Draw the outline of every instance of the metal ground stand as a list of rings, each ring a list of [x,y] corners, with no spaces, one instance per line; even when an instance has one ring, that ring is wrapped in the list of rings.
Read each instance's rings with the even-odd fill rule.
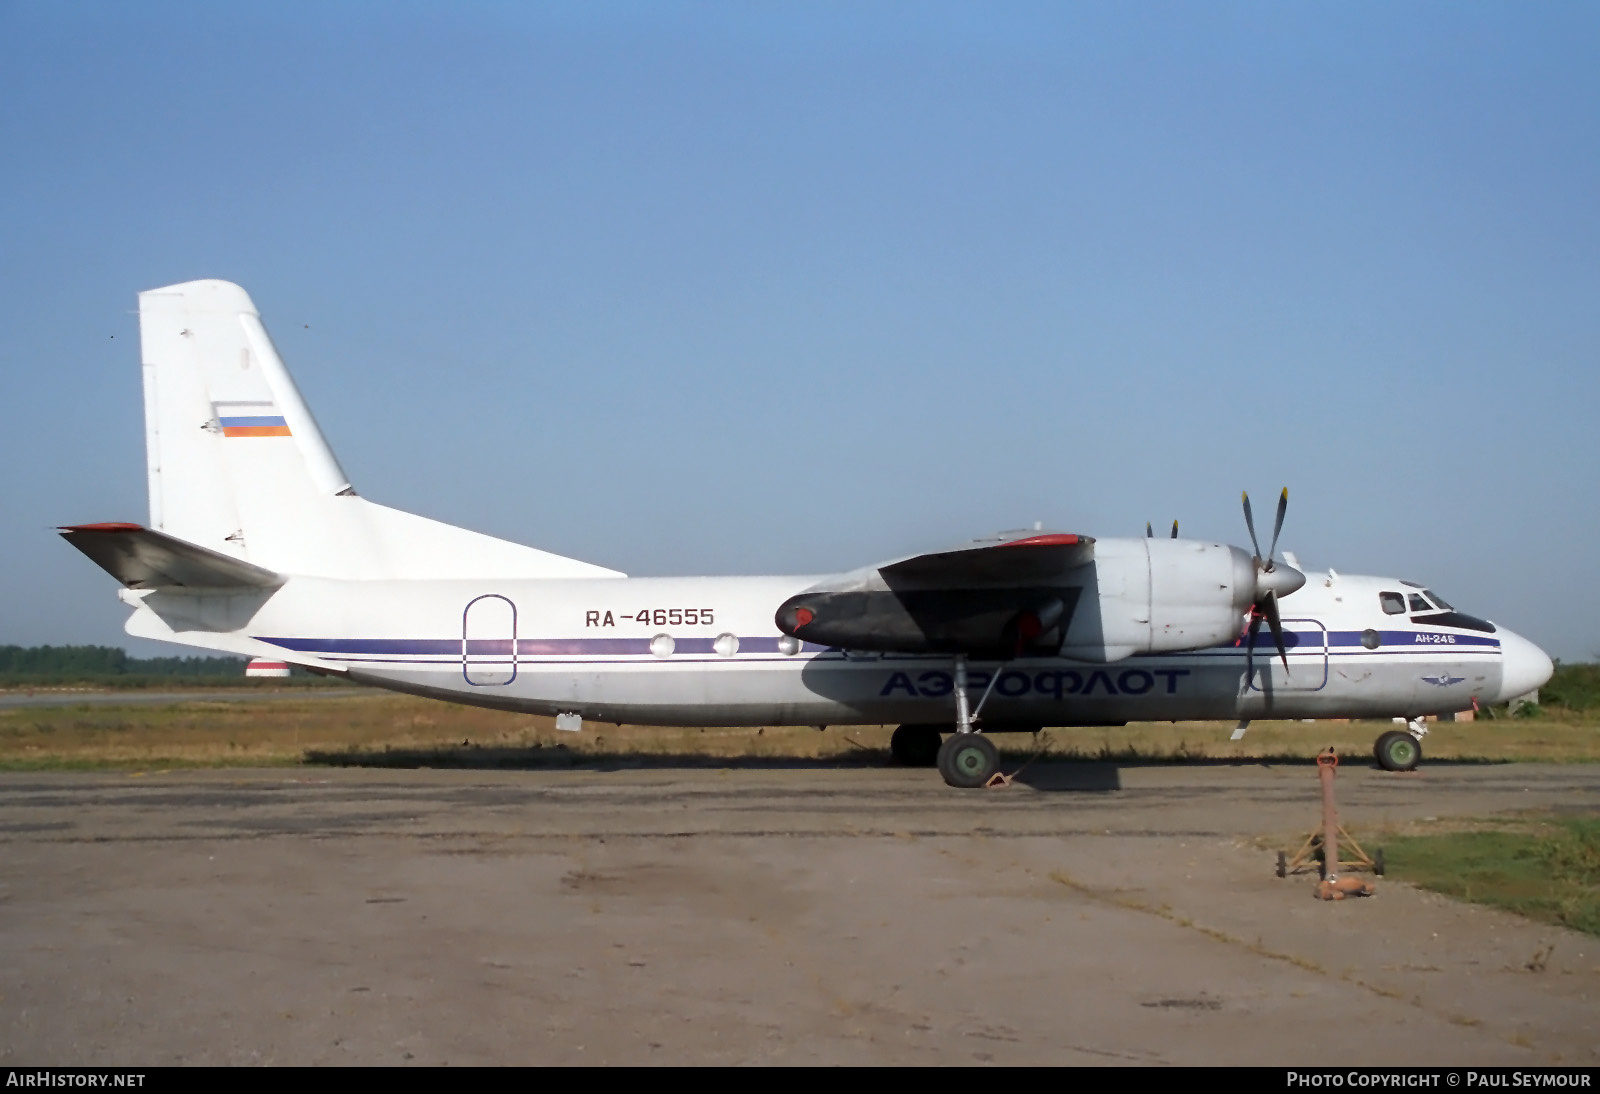
[[[1386,871],[1382,848],[1369,856],[1339,822],[1335,801],[1334,782],[1338,759],[1332,746],[1316,757],[1322,791],[1323,819],[1321,828],[1310,833],[1292,858],[1280,850],[1277,856],[1276,875],[1281,878],[1313,869],[1318,870],[1323,880],[1323,888],[1338,884],[1339,875],[1345,871],[1368,871],[1380,877]],[[1345,851],[1353,855],[1349,860],[1341,857]],[[1346,892],[1357,892],[1361,889],[1347,887]],[[1364,887],[1366,892],[1371,892],[1371,885]]]

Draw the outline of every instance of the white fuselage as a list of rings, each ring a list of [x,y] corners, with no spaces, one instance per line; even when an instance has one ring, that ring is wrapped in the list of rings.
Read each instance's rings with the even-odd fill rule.
[[[943,723],[952,719],[953,661],[949,656],[854,652],[798,643],[777,631],[774,608],[817,578],[771,577],[359,581],[293,577],[279,590],[257,594],[124,593],[139,609],[129,627],[136,634],[298,662],[386,688],[504,709],[634,724],[703,725]],[[1265,627],[1250,650],[1245,641],[1186,652],[1136,655],[1100,664],[1044,655],[970,666],[972,699],[989,690],[982,720],[991,725],[1062,725],[1212,718],[1386,717],[1446,713],[1505,699],[1543,681],[1550,662],[1534,645],[1500,627],[1491,633],[1383,612],[1378,592],[1410,589],[1398,580],[1320,574],[1281,603],[1289,666],[1281,664]]]

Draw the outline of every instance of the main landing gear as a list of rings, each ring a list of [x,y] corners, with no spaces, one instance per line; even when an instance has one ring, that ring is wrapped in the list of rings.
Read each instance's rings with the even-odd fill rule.
[[[938,769],[949,786],[965,789],[984,787],[999,769],[998,751],[990,738],[976,731],[969,731],[965,733],[957,732],[943,742],[938,751]]]
[[[975,708],[970,708],[967,690],[967,665],[965,656],[956,656],[953,687],[957,721],[953,724],[908,724],[897,727],[891,736],[890,749],[893,760],[905,766],[936,766],[949,786],[966,789],[985,787],[999,770],[999,753],[989,736],[983,734],[973,725],[1000,674],[992,673],[988,687]],[[1008,724],[1000,728],[1020,729],[1025,727]]]
[[[991,674],[988,686],[975,709],[970,707],[967,689],[967,663],[965,655],[956,655],[954,667],[954,695],[956,707],[955,732],[939,746],[937,757],[938,769],[949,786],[966,789],[984,787],[999,770],[998,751],[990,739],[982,735],[973,724],[1001,674],[997,671]]]
[[[1427,734],[1426,724],[1420,717],[1409,721],[1405,730],[1391,730],[1380,735],[1375,743],[1374,755],[1379,766],[1386,770],[1402,772],[1415,770],[1422,758],[1421,738]]]
[[[893,759],[901,765],[911,767],[933,767],[938,763],[944,727],[937,725],[910,724],[897,727],[891,736],[890,749]]]
[[[907,724],[896,728],[890,739],[890,754],[895,763],[908,767],[937,767],[949,785],[964,788],[986,786],[998,769],[998,756],[990,734],[974,732],[965,734],[953,733],[953,724]],[[1038,727],[1009,727],[1034,730]]]

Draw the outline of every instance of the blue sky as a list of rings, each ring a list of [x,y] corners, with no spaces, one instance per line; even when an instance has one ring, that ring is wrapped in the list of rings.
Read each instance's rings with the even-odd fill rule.
[[[53,535],[57,523],[145,517],[135,293],[164,283],[219,276],[247,287],[359,490],[378,501],[639,574],[825,572],[1024,524],[1113,537],[1181,517],[1185,533],[1246,543],[1237,493],[1292,490],[1284,544],[1310,566],[1411,577],[1575,660],[1600,656],[1596,483],[1600,454],[1600,9],[1592,4],[310,4],[0,3],[0,507],[1,643],[127,642],[112,582]]]

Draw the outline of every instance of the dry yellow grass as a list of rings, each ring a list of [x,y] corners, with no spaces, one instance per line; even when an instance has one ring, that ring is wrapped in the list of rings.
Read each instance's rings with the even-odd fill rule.
[[[637,727],[587,723],[581,733],[556,732],[550,719],[452,705],[376,691],[344,697],[301,698],[297,695],[257,702],[224,702],[200,698],[167,704],[89,704],[0,710],[0,767],[11,769],[75,767],[216,766],[342,762],[407,765],[535,765],[604,759],[676,758],[794,760],[858,757],[871,763],[880,760],[892,727],[717,729]],[[1230,722],[1136,723],[1122,728],[1052,729],[1037,738],[1014,734],[996,738],[1006,752],[1024,757],[1044,745],[1052,757],[1130,762],[1182,759],[1305,760],[1330,744],[1344,754],[1366,757],[1386,722],[1256,722],[1243,741],[1229,741]],[[1425,743],[1428,759],[1600,762],[1600,727],[1581,718],[1551,718],[1438,724]]]

